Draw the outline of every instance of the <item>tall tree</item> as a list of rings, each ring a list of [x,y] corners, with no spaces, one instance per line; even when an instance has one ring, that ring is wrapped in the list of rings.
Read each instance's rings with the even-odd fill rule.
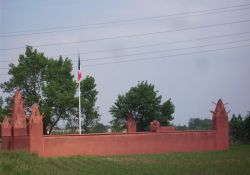
[[[50,135],[52,130],[59,120],[63,119],[64,120],[68,119],[72,114],[73,116],[75,112],[76,102],[75,96],[76,90],[76,83],[73,79],[73,75],[71,74],[72,70],[72,64],[70,60],[66,58],[65,60],[60,56],[58,60],[50,59],[48,61],[45,77],[46,84],[43,88],[44,102],[43,110],[51,117],[44,118],[45,127],[44,128],[44,132],[46,129]]]
[[[172,114],[173,114],[175,110],[175,107],[172,103],[170,98],[169,100],[168,100],[161,105],[161,114],[158,118],[159,121],[162,126],[166,126],[170,125],[170,121],[174,119]]]
[[[98,111],[98,107],[96,107],[96,103],[98,91],[96,90],[96,86],[94,77],[90,76],[86,76],[86,78],[85,79],[81,81],[81,90],[80,88],[81,94],[81,99],[82,103],[81,103],[83,119],[83,128],[86,133],[89,133],[97,123],[100,119],[100,115]]]
[[[143,81],[138,83],[136,87],[132,87],[125,95],[118,95],[118,98],[114,104],[110,109],[110,113],[112,114],[113,118],[111,122],[113,129],[118,130],[123,128],[129,114],[134,114],[137,125],[137,131],[144,131],[149,129],[149,125],[151,121],[155,119],[159,120],[161,125],[169,125],[169,121],[173,120],[174,106],[170,99],[165,102],[161,105],[162,98],[154,88],[154,85],[150,84],[149,85],[147,81]]]
[[[250,143],[250,111],[249,111],[244,120],[243,126],[244,134],[244,140],[246,143]]]
[[[234,114],[233,113],[231,120],[229,122],[229,131],[230,139],[231,143],[235,144],[242,143],[243,141],[244,135],[243,120],[240,114],[237,116]]]
[[[42,88],[44,87],[45,83],[45,71],[47,64],[47,59],[44,55],[43,53],[39,53],[36,49],[34,51],[32,47],[28,46],[27,45],[25,55],[21,54],[18,60],[18,65],[10,64],[9,67],[10,67],[9,72],[8,72],[11,77],[9,81],[6,82],[1,84],[1,88],[12,96],[17,89],[19,89],[22,93],[22,94],[25,98],[25,104],[29,106],[30,106],[34,103],[40,102],[38,101],[42,99]],[[8,103],[11,102],[9,99]]]
[[[60,56],[59,60],[48,59],[43,53],[39,53],[36,49],[34,51],[31,46],[27,46],[25,54],[20,54],[18,61],[18,65],[10,64],[9,75],[11,76],[10,80],[0,85],[4,92],[10,93],[10,98],[17,89],[20,90],[24,98],[26,107],[30,107],[34,103],[39,103],[40,108],[44,115],[44,133],[50,133],[53,128],[56,124],[61,118],[68,118],[69,112],[73,110],[72,104],[75,104],[74,99],[74,95],[76,87],[75,83],[71,74],[72,68],[72,63],[67,59],[63,60]],[[11,100],[7,100],[8,106],[10,106]]]

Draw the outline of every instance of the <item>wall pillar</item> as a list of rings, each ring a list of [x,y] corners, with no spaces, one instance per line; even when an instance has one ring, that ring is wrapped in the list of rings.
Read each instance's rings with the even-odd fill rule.
[[[127,121],[126,125],[127,127],[127,132],[129,133],[136,132],[136,122],[133,116],[134,115],[129,115]]]
[[[216,146],[217,150],[222,150],[229,149],[229,135],[228,122],[228,118],[227,113],[225,109],[224,105],[221,99],[219,100],[218,101],[215,110],[214,112],[213,110],[213,129],[216,130]]]
[[[160,130],[160,125],[159,121],[155,120],[154,119],[151,123],[150,121],[150,131],[152,132],[156,132]]]
[[[20,92],[18,91],[17,90],[14,97],[13,108],[12,116],[13,122],[13,146],[12,144],[13,150],[27,150],[27,141],[28,139],[27,134],[26,117],[23,106],[23,100]]]
[[[29,144],[30,152],[35,153],[41,156],[43,155],[44,149],[44,144],[43,131],[43,127],[42,116],[39,111],[37,103],[32,106],[32,111],[31,115],[29,119]]]
[[[11,126],[9,122],[9,118],[6,116],[5,115],[3,121],[1,125],[1,130],[2,142],[1,149],[6,150],[11,150],[12,146],[12,139]]]

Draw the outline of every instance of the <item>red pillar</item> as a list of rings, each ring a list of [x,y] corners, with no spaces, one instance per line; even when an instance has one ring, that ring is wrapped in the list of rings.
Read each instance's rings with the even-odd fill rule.
[[[160,125],[159,121],[155,120],[154,119],[151,123],[150,121],[150,131],[152,132],[156,132],[160,130]]]
[[[134,115],[129,115],[127,121],[126,125],[127,127],[127,131],[128,133],[135,132],[136,132],[136,122],[133,116]]]
[[[216,106],[215,110],[213,113],[213,129],[216,130],[216,146],[217,150],[224,150],[229,148],[229,135],[228,122],[228,118],[227,113],[225,109],[224,105],[221,99],[219,99]]]
[[[14,97],[13,108],[12,116],[13,122],[13,149],[16,150],[27,150],[27,143],[28,139],[27,135],[26,116],[23,107],[23,100],[20,92],[18,91],[17,90]]]
[[[6,116],[5,115],[1,126],[1,128],[2,142],[1,149],[6,150],[11,150],[12,146],[12,139],[11,126],[9,122],[9,118]]]
[[[32,106],[32,111],[31,115],[29,119],[29,144],[30,152],[35,153],[41,156],[43,155],[44,147],[43,131],[43,127],[42,116],[39,111],[37,103]]]

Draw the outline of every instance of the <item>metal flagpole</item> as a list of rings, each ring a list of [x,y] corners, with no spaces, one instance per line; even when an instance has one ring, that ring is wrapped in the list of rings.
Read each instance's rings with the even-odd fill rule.
[[[81,98],[80,100],[81,93],[80,89],[81,75],[81,71],[80,58],[79,49],[78,52],[78,75],[79,89],[79,134],[81,134]],[[79,76],[80,74],[80,78]]]
[[[79,81],[79,134],[81,134],[81,107],[80,94],[81,94],[80,89],[80,79]]]

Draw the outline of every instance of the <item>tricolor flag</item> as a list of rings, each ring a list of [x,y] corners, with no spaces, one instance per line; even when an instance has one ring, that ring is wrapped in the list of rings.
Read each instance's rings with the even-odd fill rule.
[[[82,77],[81,70],[80,58],[80,54],[78,52],[78,81],[80,81]]]
[[[80,101],[81,92],[80,89],[81,91],[80,84],[81,84],[80,81],[82,77],[81,70],[80,59],[80,55],[78,50],[78,77],[79,89],[78,87],[79,91],[79,134],[81,134],[81,99]]]

